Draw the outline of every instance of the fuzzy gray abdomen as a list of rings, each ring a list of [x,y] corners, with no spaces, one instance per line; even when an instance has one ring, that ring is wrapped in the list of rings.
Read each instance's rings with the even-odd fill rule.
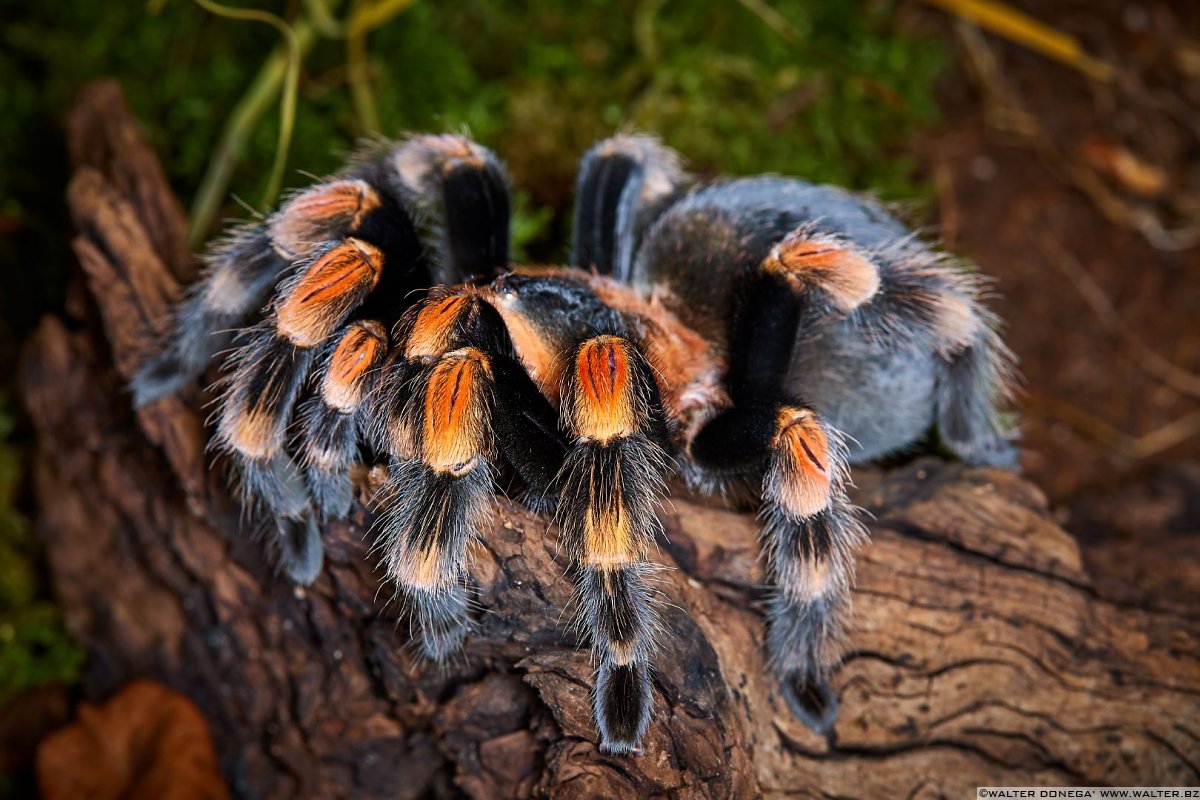
[[[742,276],[755,269],[773,245],[801,224],[814,224],[819,230],[844,235],[863,248],[880,249],[908,237],[905,227],[873,201],[833,187],[819,186],[791,178],[746,178],[705,188],[684,198],[664,214],[646,236],[634,268],[633,283],[647,293],[657,285],[669,285],[675,301],[673,312],[724,350]],[[862,461],[885,455],[921,439],[934,422],[935,356],[925,349],[868,341],[854,321],[829,319],[820,322],[798,341],[786,386],[796,401],[809,403],[831,424],[848,436],[852,461]],[[891,265],[882,261],[879,268],[886,272]]]
[[[808,403],[831,425],[846,435],[852,463],[866,461],[895,452],[921,439],[933,424],[937,367],[932,353],[909,347],[891,347],[868,342],[850,321],[842,321],[823,327],[819,334],[798,340],[787,384],[796,399]]]
[[[817,185],[793,178],[757,177],[738,179],[703,188],[681,199],[661,216],[646,234],[634,265],[631,283],[646,294],[661,284],[669,287],[679,304],[673,308],[685,322],[709,338],[720,340],[726,335],[737,297],[739,278],[759,265],[771,248],[796,227],[813,223],[822,231],[843,235],[863,248],[878,248],[908,236],[905,227],[874,201],[836,187]]]

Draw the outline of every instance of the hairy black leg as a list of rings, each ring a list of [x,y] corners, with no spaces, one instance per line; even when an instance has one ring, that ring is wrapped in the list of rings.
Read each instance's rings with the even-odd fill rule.
[[[388,479],[378,498],[382,512],[377,525],[377,540],[388,576],[404,591],[414,607],[414,633],[428,657],[442,661],[458,648],[470,625],[463,598],[467,549],[489,508],[494,466],[494,443],[488,423],[494,400],[494,387],[488,355],[474,348],[460,348],[445,353],[431,366],[412,375],[413,387],[401,415],[400,440],[392,444]]]
[[[424,135],[405,140],[391,155],[388,166],[406,202],[417,208],[437,248],[440,263],[434,269],[435,282],[450,284],[492,276],[507,268],[509,255],[510,200],[505,169],[491,151],[464,137],[453,135]]]
[[[865,535],[844,490],[848,481],[847,450],[839,433],[821,420],[815,411],[787,395],[786,381],[798,336],[825,316],[849,314],[873,297],[880,285],[878,270],[869,257],[843,240],[802,229],[780,241],[756,271],[746,276],[731,331],[729,386],[733,406],[715,417],[695,435],[688,449],[692,460],[708,474],[763,475],[762,501],[763,539],[775,588],[767,613],[769,658],[795,714],[816,731],[828,732],[836,716],[836,704],[825,680],[836,662],[853,573],[852,552]]]
[[[854,550],[866,537],[845,492],[848,477],[847,450],[839,434],[820,420],[812,409],[799,405],[779,404],[772,409],[736,407],[716,418],[698,433],[691,445],[691,455],[702,468],[717,474],[763,474],[761,516],[764,521],[762,536],[775,589],[767,609],[769,659],[795,714],[814,730],[827,733],[836,717],[836,701],[826,682],[829,671],[836,664],[848,609]]]
[[[138,370],[130,384],[136,406],[141,407],[177,390],[200,376],[216,354],[228,346],[233,337],[233,331],[262,308],[266,296],[289,263],[273,249],[264,225],[251,224],[236,229],[210,250],[205,259],[206,267],[201,279],[191,287],[173,310],[170,330],[165,347],[148,357]]]
[[[576,578],[579,624],[588,633],[598,665],[593,708],[604,750],[621,753],[638,749],[648,724],[652,706],[651,671],[658,623],[650,578],[649,550],[660,527],[656,509],[664,490],[665,454],[654,435],[662,414],[655,378],[641,349],[625,336],[605,334],[586,339],[574,352],[566,374],[562,403],[563,425],[575,439],[565,461],[558,516],[564,541],[572,556]]]
[[[488,509],[496,470],[506,460],[536,493],[549,494],[566,450],[553,412],[513,354],[512,344],[500,315],[474,289],[462,288],[434,292],[406,315],[399,325],[399,353],[384,370],[374,399],[377,424],[373,436],[390,460],[389,477],[378,499],[382,511],[376,536],[388,574],[405,593],[412,607],[414,634],[428,657],[442,661],[455,651],[470,628],[464,584],[467,548]]]
[[[650,136],[619,135],[601,142],[591,148],[582,159],[577,179],[571,264],[626,280],[630,276],[638,238],[645,229],[685,188],[689,179],[681,169],[679,156]]]
[[[821,421],[811,409],[784,405],[779,412],[764,482],[763,534],[771,575],[777,587],[768,607],[768,655],[794,713],[816,732],[828,733],[837,715],[836,700],[826,681],[840,657],[854,568],[853,553],[867,535],[844,491],[848,480],[847,450],[838,433]]]

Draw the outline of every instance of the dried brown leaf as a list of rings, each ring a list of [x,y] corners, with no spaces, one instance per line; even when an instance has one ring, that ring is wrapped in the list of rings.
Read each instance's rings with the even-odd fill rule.
[[[131,683],[102,705],[82,703],[74,722],[48,736],[39,746],[35,768],[43,800],[76,800],[81,797],[96,800],[227,800],[229,792],[222,778],[207,721],[190,699],[158,683],[142,680]]]

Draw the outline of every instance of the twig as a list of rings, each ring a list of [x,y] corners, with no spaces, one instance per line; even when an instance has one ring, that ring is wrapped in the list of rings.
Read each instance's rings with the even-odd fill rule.
[[[1168,423],[1142,436],[1135,437],[1122,432],[1106,422],[1071,404],[1044,396],[1027,394],[1024,403],[1026,407],[1062,421],[1081,434],[1132,460],[1144,460],[1184,442],[1200,433],[1200,410],[1194,411]]]

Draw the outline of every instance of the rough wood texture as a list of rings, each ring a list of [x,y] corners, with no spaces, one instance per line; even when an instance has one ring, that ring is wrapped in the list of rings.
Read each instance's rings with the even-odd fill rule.
[[[458,663],[444,671],[420,663],[408,647],[399,609],[382,595],[364,543],[366,519],[329,529],[327,568],[313,588],[298,591],[277,580],[226,498],[205,456],[200,395],[165,400],[135,415],[121,386],[189,266],[180,246],[183,221],[115,86],[103,83],[86,92],[71,123],[77,169],[68,195],[79,233],[74,242],[108,339],[102,338],[93,308],[76,301],[82,323],[47,318],[25,355],[22,380],[40,440],[35,478],[43,509],[40,528],[72,629],[91,650],[87,690],[100,697],[134,676],[155,677],[192,696],[212,722],[224,770],[236,794],[252,797],[562,796],[752,797],[758,795],[965,797],[977,784],[1200,783],[1200,627],[1191,604],[1117,604],[1096,593],[1074,540],[1049,519],[1043,495],[1014,475],[926,461],[885,476],[860,471],[858,500],[873,513],[872,543],[860,555],[850,653],[834,680],[843,708],[833,736],[821,739],[796,722],[762,671],[761,564],[753,517],[674,499],[660,553],[670,640],[658,661],[654,720],[640,757],[614,758],[598,754],[588,701],[590,659],[561,625],[571,592],[547,521],[503,502],[474,557],[480,628]]]

